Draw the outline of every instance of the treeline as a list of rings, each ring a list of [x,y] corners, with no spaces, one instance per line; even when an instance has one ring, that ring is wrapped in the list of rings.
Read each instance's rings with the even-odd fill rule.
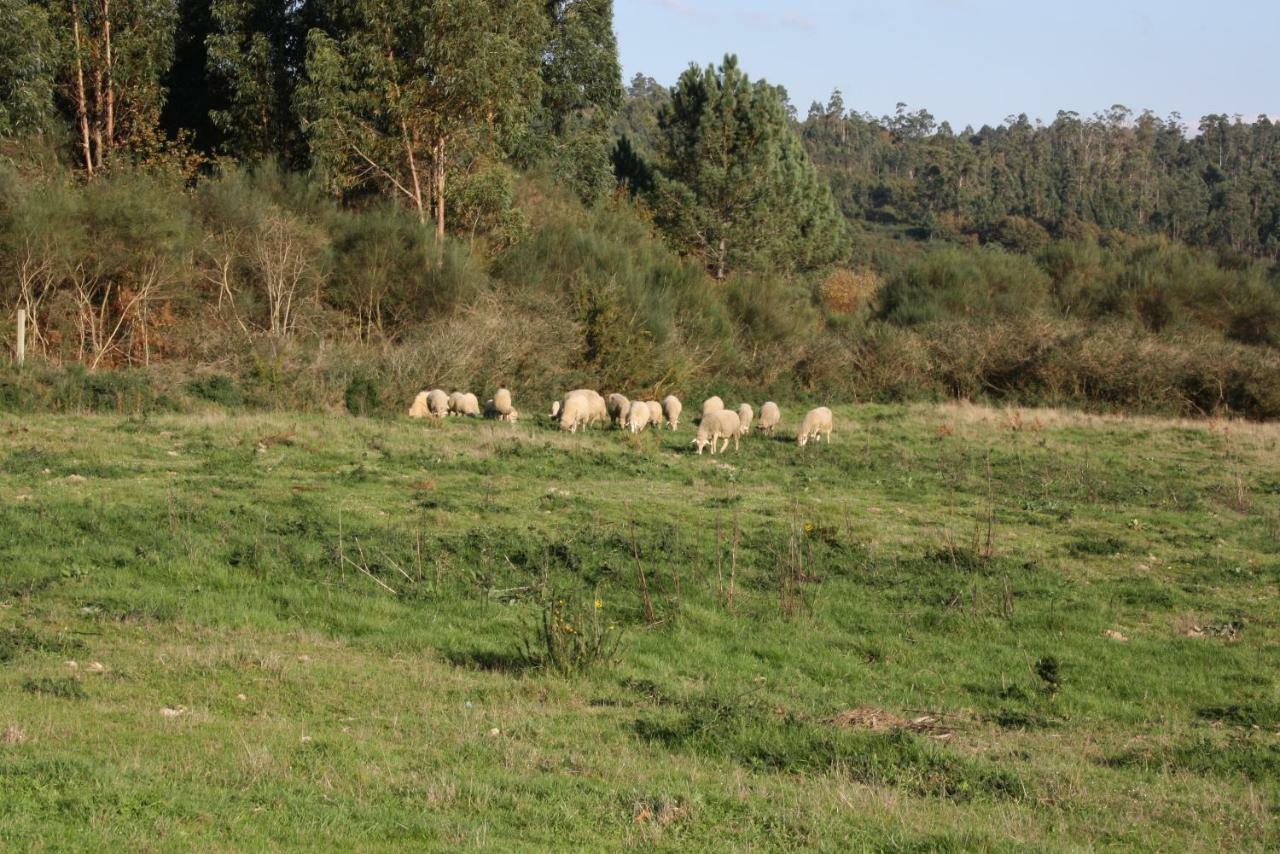
[[[1197,134],[1190,135],[1179,116],[1163,119],[1147,111],[1136,115],[1122,105],[1088,118],[1062,111],[1046,126],[1020,115],[998,126],[955,132],[925,111],[902,108],[893,116],[875,118],[846,110],[838,91],[825,107],[814,104],[799,128],[808,151],[829,181],[846,215],[853,219],[918,225],[937,238],[998,242],[1019,251],[1036,251],[1052,237],[1082,236],[1108,230],[1162,234],[1174,239],[1253,257],[1280,258],[1280,127],[1264,116],[1251,123],[1217,114],[1200,119]]]
[[[734,59],[688,70],[669,88],[642,77],[622,87],[610,0],[205,0],[0,0],[0,165],[0,306],[28,315],[28,369],[0,374],[0,407],[69,409],[263,405],[396,412],[423,383],[481,389],[508,384],[531,396],[589,383],[634,392],[674,389],[891,400],[959,396],[1201,414],[1227,410],[1259,417],[1280,417],[1280,286],[1275,273],[1275,132],[1269,123],[1210,122],[1199,137],[1148,116],[1062,117],[1047,129],[1021,121],[958,136],[920,112],[875,119],[847,112],[837,100],[800,121],[780,88],[752,78]]]

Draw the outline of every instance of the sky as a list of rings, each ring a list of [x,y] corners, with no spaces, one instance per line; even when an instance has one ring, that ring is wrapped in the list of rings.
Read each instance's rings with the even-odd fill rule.
[[[958,129],[996,123],[1016,113],[1051,121],[1060,108],[1089,115],[1119,104],[1167,117],[1176,111],[1190,127],[1208,113],[1280,116],[1280,0],[1020,0],[648,0],[615,0],[615,21],[625,81],[639,71],[669,86],[692,61],[705,65],[734,52],[749,75],[785,86],[802,117],[814,99],[825,103],[834,87],[841,88],[847,109],[879,115],[893,113],[898,102],[924,109]]]

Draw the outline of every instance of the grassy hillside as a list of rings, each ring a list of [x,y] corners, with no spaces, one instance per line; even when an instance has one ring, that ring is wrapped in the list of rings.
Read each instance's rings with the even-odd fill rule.
[[[315,415],[2,416],[0,447],[0,847],[620,847],[1015,848],[1275,849],[1280,798],[1280,604],[1280,428],[1224,422],[1172,422],[960,407],[838,407],[836,443],[800,452],[791,441],[753,437],[725,457],[690,455],[691,430],[630,438],[609,431],[568,437],[543,426],[451,421],[442,425]]]

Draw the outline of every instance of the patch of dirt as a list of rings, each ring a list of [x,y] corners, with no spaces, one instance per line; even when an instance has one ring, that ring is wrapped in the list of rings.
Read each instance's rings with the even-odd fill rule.
[[[688,813],[688,807],[682,804],[674,803],[670,799],[663,798],[652,802],[637,803],[633,813],[633,823],[638,824],[652,823],[664,828]]]
[[[906,731],[929,736],[938,739],[947,739],[955,735],[953,730],[944,725],[940,715],[924,714],[908,719],[887,711],[867,706],[863,706],[839,713],[827,721],[832,725],[844,729],[861,729],[881,733],[887,732]]]
[[[1108,629],[1103,633],[1106,638],[1119,642],[1127,642],[1129,638],[1117,630],[1113,629]]]
[[[11,745],[16,745],[24,743],[27,738],[26,733],[16,724],[10,724],[0,736],[0,742]]]

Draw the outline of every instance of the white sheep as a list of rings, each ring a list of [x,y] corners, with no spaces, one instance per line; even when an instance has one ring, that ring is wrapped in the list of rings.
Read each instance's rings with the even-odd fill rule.
[[[584,395],[571,392],[553,408],[553,418],[558,418],[560,430],[575,433],[579,427],[584,427],[590,418],[591,403],[590,398]]]
[[[762,405],[757,424],[757,429],[772,436],[781,419],[781,414],[778,405],[772,401],[768,401]]]
[[[754,419],[754,412],[752,406],[748,403],[744,403],[739,406],[737,413],[741,422],[739,430],[740,435],[745,436],[748,434],[752,423]]]
[[[642,432],[649,426],[652,416],[652,412],[646,403],[641,401],[633,401],[628,411],[626,424],[629,431],[634,434]]]
[[[735,450],[739,450],[739,439],[741,423],[737,413],[724,409],[707,414],[702,420],[697,435],[691,444],[697,445],[699,455],[705,446],[710,444],[712,454],[717,454],[717,443],[720,439],[724,439],[724,445],[720,448],[719,452],[726,450],[731,437],[735,445]]]
[[[426,417],[431,414],[428,401],[429,392],[423,390],[416,395],[409,409],[408,414],[410,418],[419,419]]]
[[[587,399],[587,414],[584,420],[584,426],[591,424],[608,421],[609,417],[606,401],[597,391],[590,389],[578,389],[568,392],[565,396],[566,400],[569,396],[581,396]]]
[[[470,417],[480,417],[482,414],[480,403],[477,397],[474,393],[463,393],[459,399],[457,411],[458,414]]]
[[[660,430],[662,426],[664,417],[663,409],[661,403],[654,401],[647,401],[646,405],[650,412],[650,425],[656,429]]]
[[[817,407],[806,414],[803,420],[797,437],[798,445],[803,448],[811,438],[816,443],[821,442],[824,434],[829,445],[833,428],[833,413],[828,407]]]
[[[624,428],[626,419],[630,406],[630,400],[622,394],[616,393],[611,393],[606,400],[606,408],[611,421],[619,428]]]
[[[488,419],[494,419],[506,422],[515,423],[519,417],[518,411],[514,407],[508,406],[505,412],[500,410],[496,399],[488,399],[484,405],[484,417]]]
[[[455,391],[448,395],[448,415],[460,415],[463,401],[465,397],[465,392]]]
[[[443,390],[435,389],[428,393],[427,402],[429,413],[436,418],[443,418],[447,416],[449,412],[449,397]]]
[[[505,387],[500,388],[496,391],[492,400],[494,409],[501,420],[506,420],[505,417],[514,410],[511,391]]]
[[[713,396],[704,401],[701,412],[702,417],[704,418],[713,412],[720,411],[725,408],[723,400],[718,396]]]
[[[677,430],[682,409],[682,405],[679,399],[673,395],[669,395],[663,399],[662,404],[663,411],[670,429]]]

